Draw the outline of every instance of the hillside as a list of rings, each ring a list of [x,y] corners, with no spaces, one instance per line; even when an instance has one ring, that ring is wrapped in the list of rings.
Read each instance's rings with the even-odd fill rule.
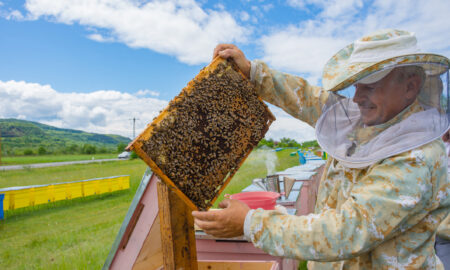
[[[35,122],[15,119],[0,119],[0,126],[2,149],[2,153],[7,154],[21,154],[25,149],[31,149],[36,154],[38,148],[42,147],[48,152],[74,152],[87,146],[94,146],[99,149],[107,150],[116,149],[118,144],[126,144],[130,142],[130,139],[122,136],[116,135],[89,133],[80,130],[64,129],[51,126]]]

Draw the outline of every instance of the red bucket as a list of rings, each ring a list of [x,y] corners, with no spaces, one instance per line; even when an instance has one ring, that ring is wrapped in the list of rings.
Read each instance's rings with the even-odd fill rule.
[[[277,197],[278,199],[281,195],[279,193],[266,191],[257,191],[253,192],[245,192],[234,194],[229,196],[230,199],[233,199],[238,200],[248,205],[251,209],[255,209],[260,208],[267,210],[274,210],[275,208]]]

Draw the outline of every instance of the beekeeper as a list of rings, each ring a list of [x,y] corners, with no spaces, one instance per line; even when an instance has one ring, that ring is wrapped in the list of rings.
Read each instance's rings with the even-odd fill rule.
[[[273,255],[308,260],[308,269],[443,269],[442,263],[435,254],[434,245],[437,228],[450,210],[449,185],[447,178],[447,158],[441,137],[448,129],[448,113],[449,59],[443,56],[419,52],[415,35],[406,31],[394,30],[381,30],[360,39],[340,50],[325,64],[322,80],[322,87],[312,86],[305,79],[270,69],[264,62],[247,60],[242,52],[234,45],[222,44],[216,47],[214,55],[234,59],[242,71],[255,84],[257,93],[265,100],[283,109],[292,116],[308,123],[315,128],[318,143],[329,155],[320,185],[314,214],[296,216],[261,209],[251,210],[239,201],[227,200],[221,203],[222,211],[201,212],[193,211],[195,223],[207,233],[220,237],[234,237],[242,234],[257,247]]]

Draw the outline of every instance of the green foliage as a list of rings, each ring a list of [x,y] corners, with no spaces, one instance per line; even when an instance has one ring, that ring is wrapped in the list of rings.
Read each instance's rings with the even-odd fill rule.
[[[268,140],[264,138],[258,143],[257,148],[259,148],[265,146],[270,147],[268,148],[272,148],[274,147],[274,143],[273,139],[268,139]]]
[[[279,147],[283,148],[287,147],[291,147],[300,148],[302,145],[295,140],[293,139],[283,137],[279,142],[276,142],[272,139],[263,139],[259,142],[257,147],[259,148],[263,146],[266,146],[270,148]]]
[[[297,147],[297,148],[301,146],[298,142],[293,139],[287,138],[282,138],[278,144],[277,143],[277,147],[283,147],[281,148],[290,147]]]
[[[121,143],[126,145],[131,139],[116,135],[109,135],[90,133],[77,130],[63,129],[50,126],[35,122],[13,119],[0,119],[0,127],[2,139],[2,153],[8,155],[21,154],[28,149],[35,153],[39,153],[39,149],[41,146],[46,150],[46,154],[76,154],[85,153],[83,147],[86,144],[96,147],[96,152],[100,151],[105,151],[111,153],[115,152],[117,145]]]
[[[118,144],[117,147],[117,153],[121,153],[121,152],[125,151],[125,149],[127,145],[127,144],[122,142]]]
[[[47,152],[44,146],[41,145],[38,149],[38,154],[41,155],[45,155]]]
[[[131,151],[130,159],[137,159],[139,157],[136,153],[135,151]]]
[[[84,144],[82,150],[83,148],[82,152],[85,154],[95,154],[97,152],[97,148],[95,146],[88,144]]]
[[[318,148],[319,146],[318,142],[316,141],[318,140],[314,140],[312,141],[307,141],[302,143],[301,146],[303,148],[310,148],[310,147],[314,148]]]
[[[25,149],[24,151],[24,155],[29,156],[29,155],[33,155],[33,153],[34,155],[33,150],[29,149]]]
[[[65,149],[67,149],[67,153],[78,153],[80,150],[79,146],[75,144],[71,144],[70,146]]]
[[[105,147],[100,147],[97,152],[102,154],[107,153],[108,153],[108,149]]]

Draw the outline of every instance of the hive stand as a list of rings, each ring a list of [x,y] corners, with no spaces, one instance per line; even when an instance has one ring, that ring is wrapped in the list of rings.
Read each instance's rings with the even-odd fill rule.
[[[118,269],[122,270],[129,269],[147,269],[151,270],[162,269],[173,270],[178,269],[197,270],[197,263],[194,224],[190,209],[184,202],[151,172],[147,170],[133,200],[131,205],[105,263],[102,269]]]

